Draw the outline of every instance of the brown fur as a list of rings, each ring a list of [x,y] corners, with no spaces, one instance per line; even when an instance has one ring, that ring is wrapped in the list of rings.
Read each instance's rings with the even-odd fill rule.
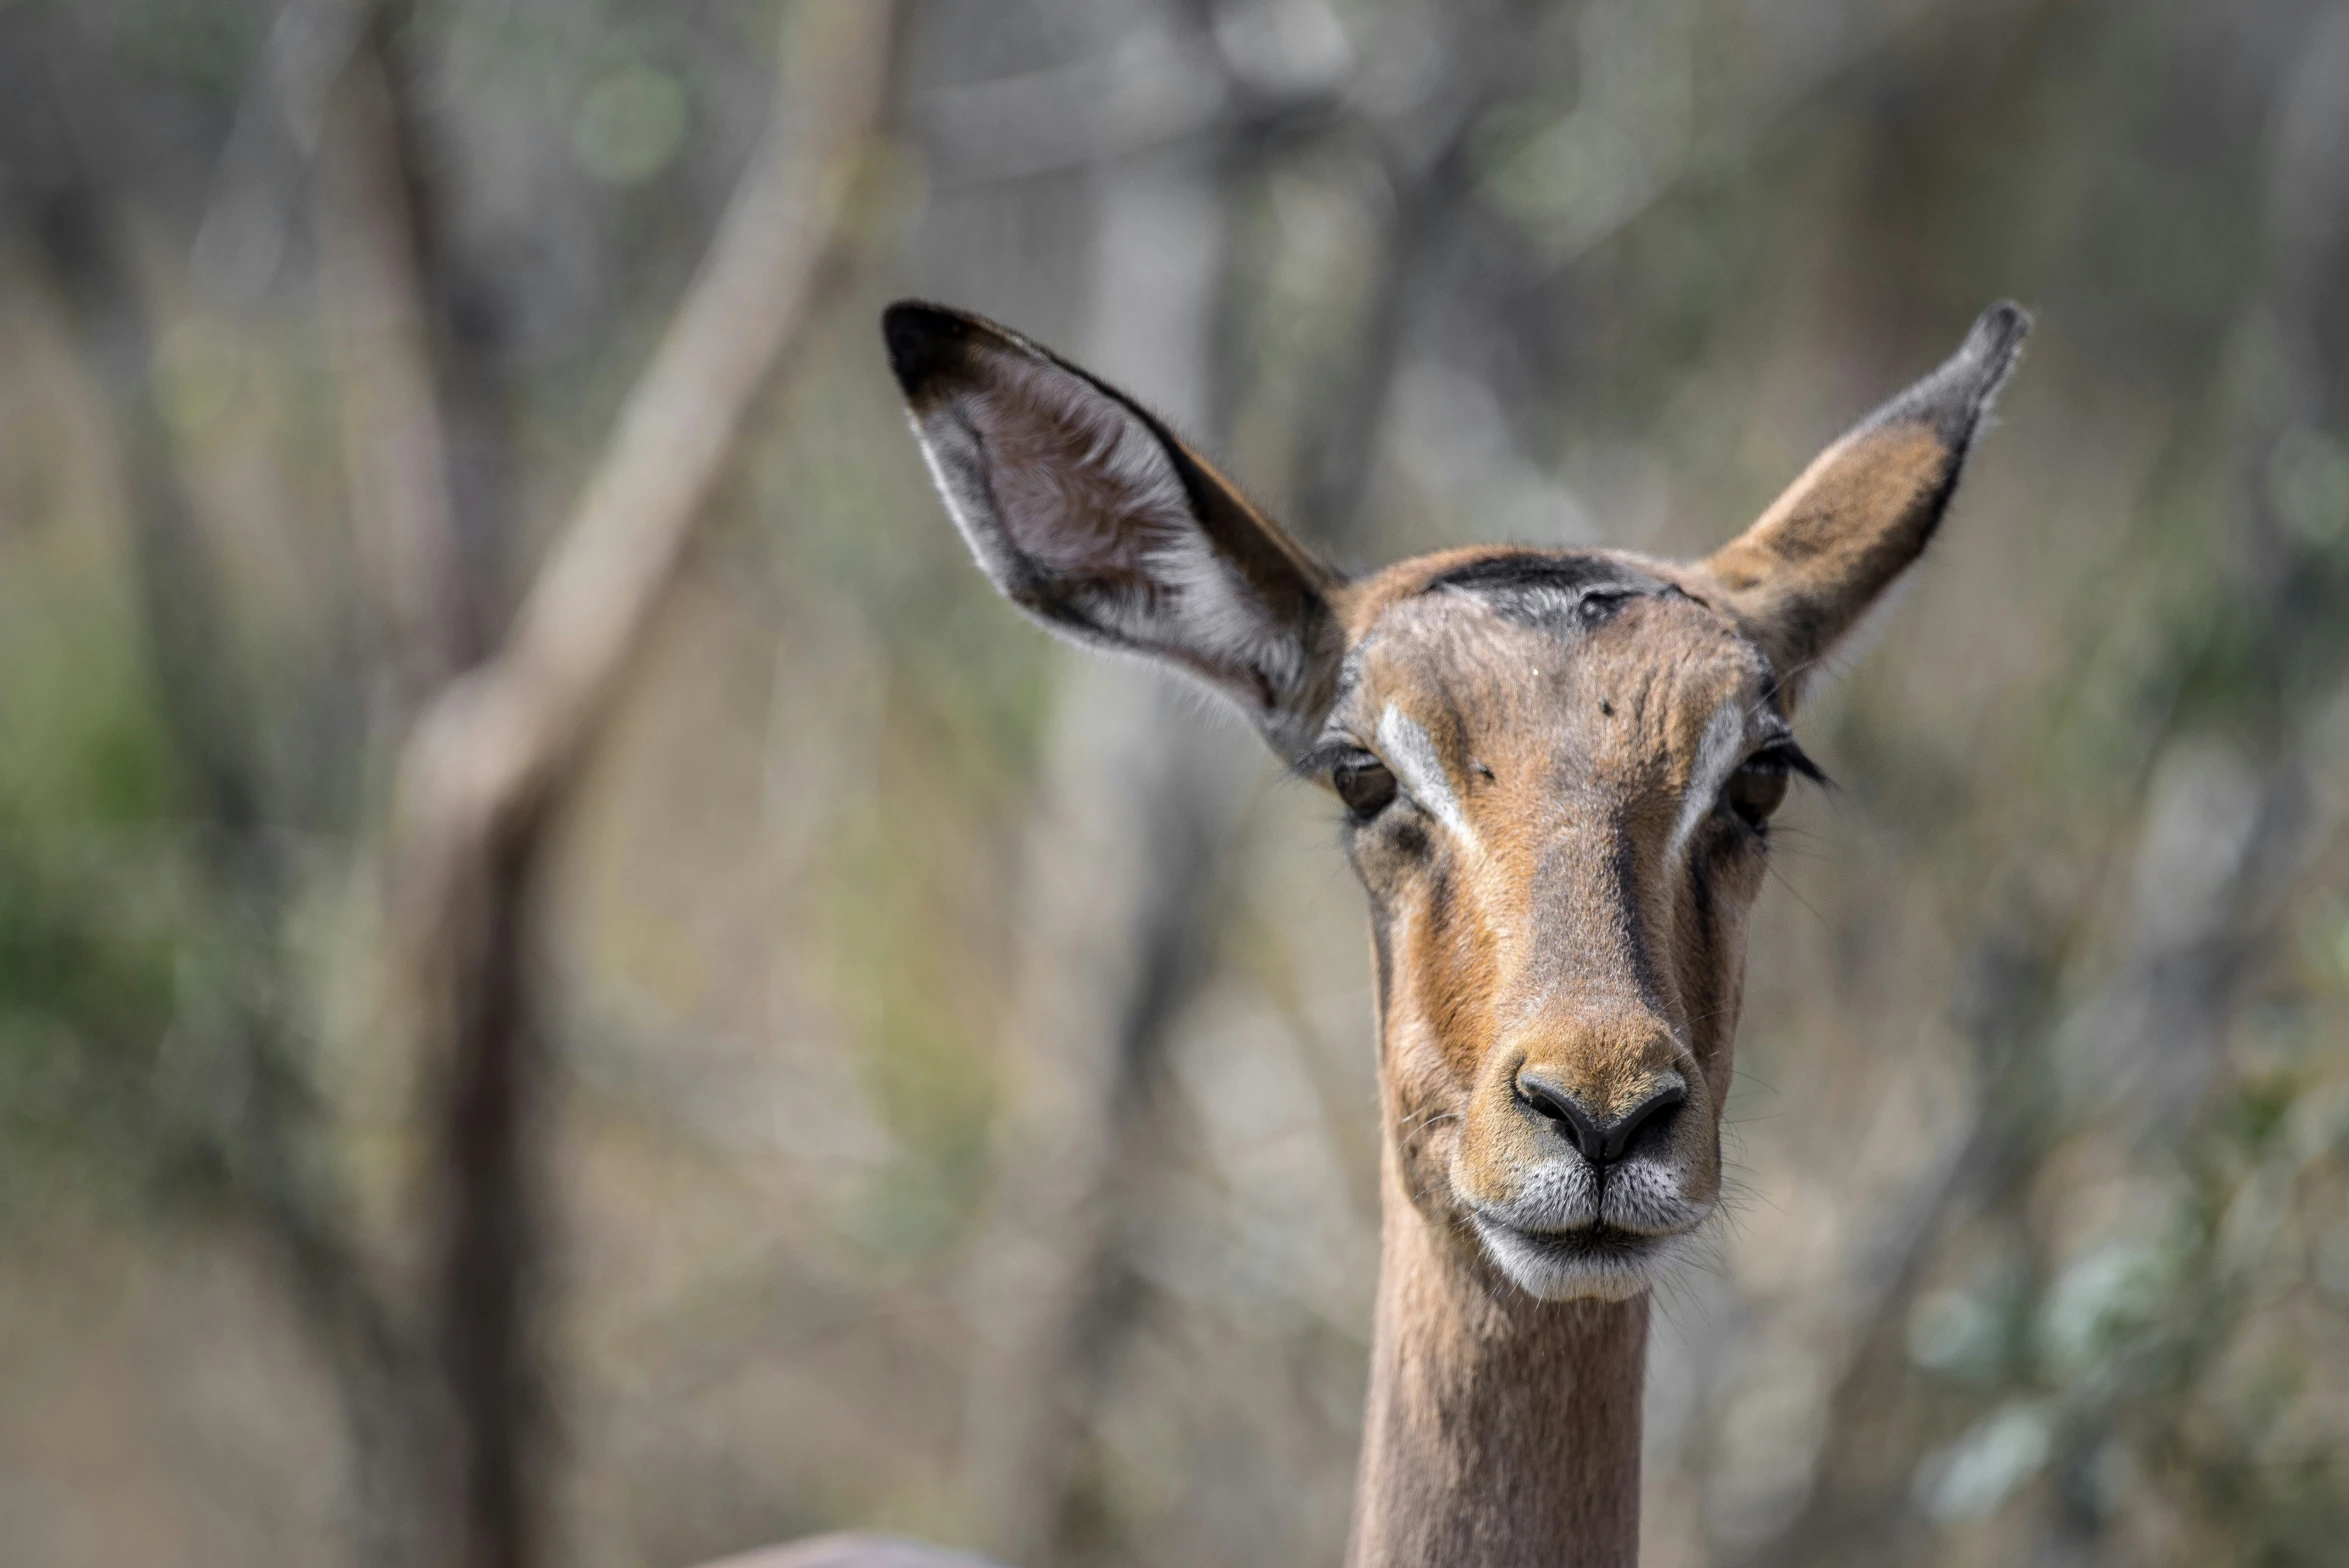
[[[1378,1002],[1384,1216],[1371,1383],[1350,1562],[1360,1568],[1631,1564],[1636,1559],[1647,1287],[1678,1245],[1716,1212],[1721,1174],[1719,1125],[1742,989],[1746,920],[1764,877],[1767,829],[1732,805],[1735,781],[1791,754],[1788,724],[1801,677],[1931,539],[1988,400],[2012,363],[2026,323],[2011,305],[1988,311],[1957,356],[1826,452],[1750,530],[1703,563],[1681,566],[1606,552],[1444,551],[1343,583],[1128,399],[1015,335],[961,314],[906,304],[886,318],[892,358],[951,510],[998,587],[1041,619],[1084,640],[1171,659],[1233,695],[1278,749],[1324,780],[1391,769],[1396,792],[1347,827],[1347,851],[1369,896]]]
[[[1563,1564],[1619,1568],[1637,1561],[1640,1439],[1648,1300],[1542,1302],[1495,1285],[1440,1223],[1431,1222],[1403,1187],[1390,1142],[1370,1384],[1349,1559],[1350,1563],[1453,1565]]]
[[[1922,551],[1943,509],[1941,499],[1959,460],[1929,428],[1913,424],[1860,432],[1830,448],[1755,525],[1708,560],[1705,569],[1749,619],[1781,668],[1799,672],[1827,648]]]
[[[1387,1176],[1382,1275],[1353,1558],[1357,1564],[1631,1563],[1637,1538],[1639,1404],[1646,1328],[1646,1299],[1536,1301],[1495,1270],[1467,1219],[1474,1204],[1509,1200],[1524,1176],[1558,1157],[1556,1130],[1514,1091],[1520,1073],[1535,1067],[1602,1111],[1628,1110],[1662,1071],[1680,1070],[1690,1095],[1668,1143],[1684,1198],[1707,1210],[1719,1192],[1718,1110],[1727,1092],[1745,910],[1760,885],[1761,853],[1734,830],[1699,832],[1714,914],[1703,922],[1661,864],[1708,720],[1724,701],[1766,704],[1770,670],[1723,613],[1678,595],[1637,598],[1577,646],[1506,620],[1472,596],[1415,592],[1459,557],[1406,563],[1361,585],[1342,601],[1350,646],[1368,649],[1336,718],[1395,705],[1424,716],[1482,849],[1471,855],[1443,842],[1395,844],[1395,829],[1356,830],[1352,850],[1386,940],[1378,979]]]

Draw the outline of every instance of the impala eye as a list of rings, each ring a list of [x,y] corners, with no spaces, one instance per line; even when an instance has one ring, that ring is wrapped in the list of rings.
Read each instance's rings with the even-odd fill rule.
[[[1397,791],[1396,779],[1388,768],[1373,758],[1340,764],[1331,775],[1333,786],[1347,808],[1357,819],[1365,820],[1378,814],[1395,798]]]
[[[1785,799],[1789,782],[1788,767],[1785,758],[1764,754],[1745,763],[1732,776],[1726,789],[1726,799],[1732,810],[1751,828],[1760,830]]]

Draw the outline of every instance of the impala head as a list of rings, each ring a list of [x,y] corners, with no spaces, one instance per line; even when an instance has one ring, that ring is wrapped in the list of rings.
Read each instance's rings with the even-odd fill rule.
[[[1719,1202],[1721,1121],[1742,984],[1746,922],[1765,873],[1770,819],[1795,774],[1817,777],[1790,727],[1804,676],[1929,543],[1987,405],[2012,364],[2028,322],[2011,304],[1987,311],[1954,358],[1839,440],[1746,532],[1700,563],[1669,563],[1616,552],[1473,548],[1419,558],[1348,580],[1289,538],[1151,414],[1097,379],[992,323],[928,305],[898,304],[884,318],[889,350],[934,479],[979,563],[1008,598],[1077,641],[1173,662],[1236,702],[1284,758],[1343,802],[1345,847],[1370,897],[1381,1021],[1381,1075],[1388,1150],[1403,1192],[1444,1229],[1473,1238],[1505,1277],[1538,1298],[1634,1295]]]

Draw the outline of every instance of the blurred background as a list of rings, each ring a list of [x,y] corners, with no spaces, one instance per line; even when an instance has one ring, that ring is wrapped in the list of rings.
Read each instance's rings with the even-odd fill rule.
[[[1939,360],[1992,298],[2023,300],[2039,329],[1931,559],[1802,721],[1837,790],[1797,796],[1756,921],[1729,1139],[1737,1194],[1706,1255],[1661,1294],[1646,1418],[1649,1565],[2337,1563],[2349,1519],[2349,6],[2292,0],[1108,0],[847,0],[816,35],[800,0],[0,0],[0,1558],[11,1564],[673,1564],[825,1527],[880,1524],[1047,1565],[1336,1564],[1344,1547],[1375,1267],[1376,1134],[1366,941],[1330,804],[1189,691],[1059,647],[992,597],[930,493],[878,351],[877,309],[908,293],[979,309],[1058,347],[1170,414],[1296,530],[1348,566],[1476,539],[1701,553],[1745,523],[1841,428]],[[879,106],[796,123],[849,149],[843,200],[784,212],[824,254],[718,432],[593,713],[454,925],[487,1008],[418,1023],[408,770],[455,673],[497,653],[550,560],[768,130],[870,65]]]

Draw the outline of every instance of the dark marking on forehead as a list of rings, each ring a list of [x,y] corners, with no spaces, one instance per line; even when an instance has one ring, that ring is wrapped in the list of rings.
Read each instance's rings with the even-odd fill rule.
[[[1661,580],[1613,558],[1599,554],[1524,551],[1485,557],[1450,569],[1430,579],[1423,592],[1448,587],[1470,590],[1543,588],[1578,593],[1596,588],[1648,592],[1660,591],[1665,585]]]
[[[1616,559],[1598,554],[1522,552],[1488,557],[1447,570],[1430,580],[1423,592],[1450,589],[1474,594],[1508,620],[1541,629],[1563,631],[1604,616],[1600,608],[1628,597],[1673,592],[1672,584]]]

